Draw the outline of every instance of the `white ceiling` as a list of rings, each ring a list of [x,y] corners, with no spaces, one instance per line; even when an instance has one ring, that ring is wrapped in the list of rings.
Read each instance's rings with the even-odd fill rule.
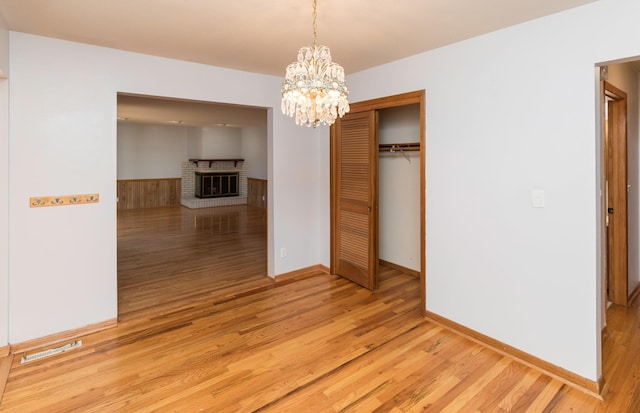
[[[123,122],[153,124],[176,125],[200,127],[244,127],[248,126],[267,127],[267,109],[227,104],[195,101],[188,101],[176,99],[136,95],[118,94],[118,120]]]
[[[0,13],[11,30],[62,39],[253,72],[282,76],[287,65],[295,60],[298,48],[312,43],[312,0],[0,0]],[[334,60],[345,68],[346,73],[352,73],[526,21],[596,1],[590,0],[318,0],[318,43],[329,45]],[[222,121],[207,118],[206,123],[236,123],[232,120]],[[119,116],[133,118],[123,112]]]

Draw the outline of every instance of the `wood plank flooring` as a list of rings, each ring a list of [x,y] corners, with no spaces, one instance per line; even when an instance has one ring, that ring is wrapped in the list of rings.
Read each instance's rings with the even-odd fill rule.
[[[371,292],[345,280],[314,269],[279,284],[264,277],[264,254],[263,212],[247,207],[224,207],[195,213],[184,208],[119,214],[119,262],[120,320],[118,327],[82,337],[83,347],[54,356],[20,365],[20,354],[14,356],[0,411],[15,412],[405,412],[638,412],[640,368],[639,306],[610,309],[604,368],[610,388],[604,403],[424,319],[419,308],[420,282],[414,277],[383,266],[379,291]],[[235,232],[246,231],[245,239],[232,241],[227,249],[221,239],[235,239]],[[196,239],[215,244],[207,248],[193,244]],[[185,264],[195,257],[196,265],[189,271]],[[206,263],[202,255],[215,258]]]
[[[195,301],[231,295],[240,292],[271,285],[272,281],[267,277],[266,248],[266,209],[241,205],[214,208],[188,209],[183,207],[128,210],[118,211],[118,290],[119,322],[128,322],[147,315],[174,310],[191,304]]]

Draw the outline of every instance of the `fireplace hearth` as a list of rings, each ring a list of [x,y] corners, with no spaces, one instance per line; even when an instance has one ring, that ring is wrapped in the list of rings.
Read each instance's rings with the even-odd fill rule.
[[[195,171],[195,196],[198,198],[207,198],[224,197],[239,196],[239,172],[201,172]]]

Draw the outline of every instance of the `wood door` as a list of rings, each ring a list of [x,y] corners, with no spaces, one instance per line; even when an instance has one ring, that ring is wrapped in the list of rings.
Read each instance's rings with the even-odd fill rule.
[[[331,150],[332,154],[332,269],[334,273],[372,290],[378,287],[378,194],[378,163],[377,112],[372,110],[346,114],[343,118],[336,121],[332,130]]]
[[[607,189],[607,214],[608,218],[607,239],[608,299],[615,304],[628,305],[628,261],[627,204],[627,113],[627,94],[605,81],[605,92],[607,104],[607,118],[605,144],[605,154]]]

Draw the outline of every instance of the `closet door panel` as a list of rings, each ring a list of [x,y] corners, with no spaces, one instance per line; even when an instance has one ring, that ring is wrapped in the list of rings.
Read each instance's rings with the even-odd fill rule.
[[[378,212],[378,164],[377,111],[365,111],[346,115],[341,119],[337,120],[332,133],[332,269],[334,273],[372,290],[378,287],[378,242],[377,238]]]

